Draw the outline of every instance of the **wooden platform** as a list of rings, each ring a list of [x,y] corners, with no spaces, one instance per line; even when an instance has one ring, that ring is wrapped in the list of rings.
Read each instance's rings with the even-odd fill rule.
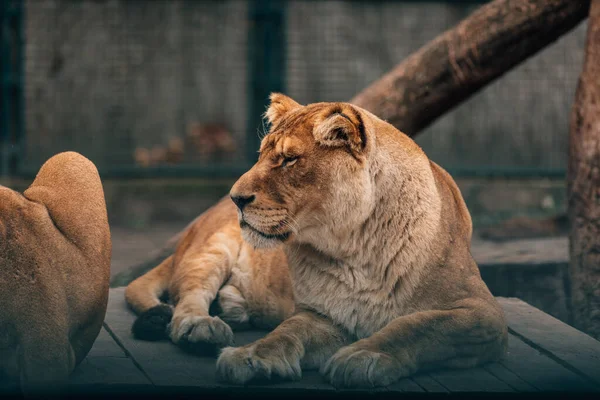
[[[438,393],[459,392],[600,392],[600,342],[517,299],[511,298],[499,298],[507,317],[510,329],[509,350],[504,360],[478,368],[465,370],[446,370],[417,375],[377,391],[381,394],[417,393],[434,392]],[[276,383],[268,385],[251,385],[244,388],[220,384],[215,381],[215,359],[188,354],[169,342],[146,342],[133,339],[130,330],[135,316],[126,307],[123,296],[123,288],[112,289],[104,327],[92,350],[72,376],[71,386],[74,391],[100,393],[115,390],[137,393],[190,393],[197,394],[225,392],[266,393],[319,395],[341,393],[323,381],[317,372],[307,372],[301,381]],[[236,345],[242,345],[262,337],[267,332],[245,332],[236,336]]]

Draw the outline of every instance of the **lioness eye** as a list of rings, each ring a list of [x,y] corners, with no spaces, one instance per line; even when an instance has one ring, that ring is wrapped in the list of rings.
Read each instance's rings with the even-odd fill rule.
[[[292,156],[288,157],[284,157],[283,161],[282,162],[282,166],[284,167],[293,165],[297,160],[299,158],[296,156]]]

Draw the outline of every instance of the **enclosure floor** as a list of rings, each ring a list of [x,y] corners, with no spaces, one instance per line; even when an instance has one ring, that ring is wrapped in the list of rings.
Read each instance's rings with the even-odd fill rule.
[[[510,328],[508,353],[501,361],[472,369],[434,371],[403,379],[388,387],[378,389],[379,393],[397,394],[401,392],[417,393],[432,392],[492,392],[496,393],[529,392],[600,392],[600,342],[563,323],[520,300],[513,298],[498,298],[503,308]],[[250,385],[246,387],[226,385],[215,380],[215,357],[188,354],[169,341],[151,342],[137,340],[132,337],[131,326],[135,316],[125,305],[123,288],[111,289],[108,309],[102,331],[89,355],[72,375],[71,386],[73,391],[85,391],[92,387],[97,394],[112,387],[139,393],[151,393],[174,394],[182,391],[199,394],[212,393],[277,393],[293,395],[303,394],[340,394],[316,372],[306,371],[300,381]],[[250,331],[236,334],[236,345],[243,345],[262,337],[266,332]]]
[[[158,223],[144,229],[137,229],[111,226],[112,250],[111,278],[130,267],[148,258],[147,256],[163,246],[169,239],[186,226],[186,223]]]

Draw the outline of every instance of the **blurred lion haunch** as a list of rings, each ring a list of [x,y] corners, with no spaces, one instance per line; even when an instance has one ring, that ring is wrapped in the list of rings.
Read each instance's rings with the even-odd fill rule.
[[[21,194],[0,185],[0,305],[0,370],[10,381],[19,382],[25,394],[46,393],[54,388],[59,389],[73,370],[87,355],[98,335],[104,319],[108,300],[111,252],[112,247],[103,189],[95,164],[75,152],[66,152],[53,156],[42,166],[30,187]]]

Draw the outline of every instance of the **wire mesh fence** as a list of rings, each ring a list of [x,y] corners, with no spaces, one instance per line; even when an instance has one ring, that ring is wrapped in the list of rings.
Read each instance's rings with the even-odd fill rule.
[[[496,173],[511,175],[519,174],[562,175],[566,169],[569,116],[583,59],[586,27],[584,23],[514,69],[441,118],[415,138],[431,158],[453,172],[469,175]],[[482,2],[334,1],[317,2],[301,0],[289,2],[287,59],[288,93],[300,102],[327,101],[346,101],[436,36],[457,24],[480,6]]]
[[[439,1],[297,0],[279,1],[257,0],[24,0],[24,126],[21,136],[25,139],[17,174],[34,172],[50,156],[64,150],[77,150],[92,160],[106,176],[239,174],[254,161],[261,116],[270,90],[282,90],[303,104],[319,101],[347,101],[410,54],[472,12],[482,1],[462,2]],[[416,140],[434,160],[451,171],[469,175],[492,171],[502,174],[562,174],[566,166],[569,114],[583,57],[585,30],[584,24],[505,75],[426,129]]]
[[[27,5],[26,113],[27,117],[27,142],[24,165],[35,165],[57,152],[69,147],[81,152],[95,162],[100,169],[131,166],[148,167],[164,165],[222,163],[237,159],[243,152],[246,137],[245,133],[247,68],[247,1],[93,1],[31,0]]]

